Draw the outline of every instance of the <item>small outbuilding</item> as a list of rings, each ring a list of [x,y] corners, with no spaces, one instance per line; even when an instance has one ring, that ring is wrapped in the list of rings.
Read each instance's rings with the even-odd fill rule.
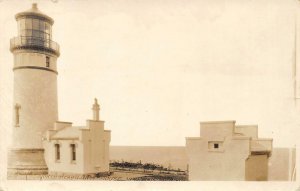
[[[111,134],[110,130],[104,130],[104,121],[99,120],[99,112],[100,108],[96,98],[92,109],[93,111],[93,120],[87,120],[86,126],[72,126],[72,123],[59,121],[55,122],[53,130],[48,130],[43,140],[43,144],[45,151],[45,160],[48,167],[48,173],[56,175],[84,175],[107,174],[109,173],[109,147]]]
[[[242,180],[259,181],[264,181],[268,180],[268,167],[269,157],[271,156],[273,148],[272,144],[273,140],[264,138],[258,138],[258,126],[254,125],[239,126],[235,125],[235,121],[215,121],[211,122],[201,122],[200,129],[201,137],[190,137],[186,138],[186,146],[189,163],[189,180],[199,180],[204,181],[211,180],[218,181],[233,180],[238,181]]]

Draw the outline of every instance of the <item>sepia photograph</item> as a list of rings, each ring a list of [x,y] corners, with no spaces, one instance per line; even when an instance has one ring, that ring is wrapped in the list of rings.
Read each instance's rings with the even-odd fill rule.
[[[0,149],[0,190],[124,190],[232,190],[300,190],[299,172],[300,100],[300,0],[294,0],[94,0],[0,0]]]

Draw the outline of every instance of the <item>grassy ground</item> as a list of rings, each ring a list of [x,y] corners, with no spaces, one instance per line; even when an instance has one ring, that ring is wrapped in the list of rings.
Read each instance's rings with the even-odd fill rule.
[[[10,180],[81,180],[98,181],[96,180],[103,181],[186,181],[187,179],[187,175],[170,173],[169,174],[156,172],[154,170],[153,172],[147,171],[139,171],[133,170],[117,169],[119,170],[114,169],[112,174],[108,176],[102,177],[90,177],[70,176],[64,175],[64,176],[42,175],[23,175],[11,176],[7,178]]]
[[[132,181],[186,181],[187,179],[187,175],[173,174],[169,174],[153,172],[146,172],[146,173],[138,171],[131,171],[121,170],[119,171],[115,171],[113,176],[117,177],[121,177],[121,180]]]

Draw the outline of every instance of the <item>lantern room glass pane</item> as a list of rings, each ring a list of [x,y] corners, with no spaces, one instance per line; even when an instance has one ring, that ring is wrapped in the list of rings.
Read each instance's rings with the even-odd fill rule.
[[[39,38],[39,31],[35,30],[32,31],[32,36],[35,38]]]
[[[50,38],[51,36],[51,25],[49,23],[45,23],[45,31],[44,29],[45,33],[50,34]]]
[[[33,23],[32,21],[33,25],[32,29],[33,28],[35,30],[39,30],[39,20],[37,19],[32,19]]]
[[[25,20],[25,26],[26,30],[32,29],[32,19],[28,18],[26,19]]]
[[[21,30],[24,30],[25,28],[25,19],[21,19],[23,20],[20,20],[21,26]]]
[[[25,36],[32,36],[32,30],[25,30]]]
[[[40,31],[39,32],[39,37],[43,39],[44,39],[44,32]]]
[[[39,25],[39,30],[44,31],[45,29],[45,22],[40,20]]]
[[[19,34],[23,35],[22,34],[22,31],[25,30],[25,19],[20,19],[19,21],[20,25],[18,26],[20,26],[19,30]]]
[[[18,27],[17,25],[18,29],[18,33],[21,29],[21,24],[20,19],[17,23]]]

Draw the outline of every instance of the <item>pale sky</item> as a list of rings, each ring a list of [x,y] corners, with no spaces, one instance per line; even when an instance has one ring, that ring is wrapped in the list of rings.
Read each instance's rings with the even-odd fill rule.
[[[54,19],[53,32],[53,40],[60,44],[61,55],[58,59],[58,84],[59,120],[70,121],[77,125],[84,125],[86,119],[92,119],[91,109],[95,96],[99,100],[101,108],[101,119],[105,121],[105,128],[112,131],[111,145],[146,145],[179,146],[185,145],[185,137],[194,137],[200,134],[200,121],[235,120],[242,125],[259,124],[259,136],[265,138],[274,138],[274,147],[291,147],[295,145],[300,126],[299,114],[296,110],[293,99],[293,78],[295,23],[295,15],[299,5],[295,0],[191,0],[187,1],[177,0],[100,0],[58,0],[57,4],[49,0],[39,1],[0,0],[0,68],[1,102],[1,133],[4,140],[9,140],[9,136],[2,135],[11,131],[12,125],[13,56],[9,49],[9,39],[17,35],[17,24],[14,17],[16,13],[29,9],[32,2],[37,2],[40,10]]]

